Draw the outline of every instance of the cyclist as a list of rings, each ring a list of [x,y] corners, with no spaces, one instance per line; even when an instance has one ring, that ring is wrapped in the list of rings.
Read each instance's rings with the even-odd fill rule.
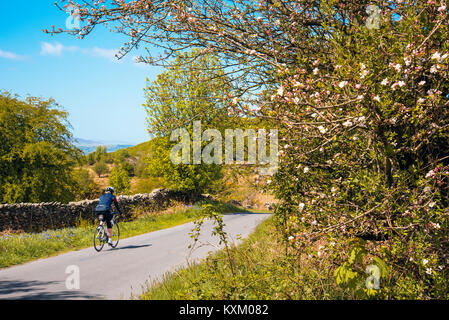
[[[119,214],[121,215],[121,210],[120,210],[116,196],[114,195],[114,191],[115,191],[113,187],[108,187],[103,195],[99,198],[99,203],[96,208],[96,212],[97,216],[102,215],[107,224],[108,230],[108,244],[112,246],[112,225],[111,220],[113,216],[111,212],[111,206],[113,202]]]

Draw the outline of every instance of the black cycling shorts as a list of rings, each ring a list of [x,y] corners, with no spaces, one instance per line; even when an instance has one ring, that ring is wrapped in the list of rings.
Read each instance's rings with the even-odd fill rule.
[[[113,214],[109,211],[98,211],[100,212],[96,212],[99,220],[101,221],[105,221],[107,225],[108,228],[112,228],[112,224],[111,221],[113,217]],[[101,215],[103,216],[101,219]]]

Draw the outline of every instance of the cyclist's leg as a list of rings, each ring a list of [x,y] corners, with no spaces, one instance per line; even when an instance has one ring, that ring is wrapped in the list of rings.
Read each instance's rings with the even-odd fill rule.
[[[96,214],[98,221],[99,219],[99,223],[102,227],[103,226],[105,219],[106,214],[105,213],[104,211],[97,211]]]
[[[107,224],[108,232],[108,236],[110,240],[112,237],[112,223],[111,221],[113,217],[112,213],[109,211],[108,210],[105,214],[105,220]]]

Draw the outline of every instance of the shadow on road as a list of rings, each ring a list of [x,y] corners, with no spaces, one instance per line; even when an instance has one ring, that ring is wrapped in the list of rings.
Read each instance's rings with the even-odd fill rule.
[[[144,245],[129,245],[124,247],[120,247],[120,245],[118,248],[112,249],[115,250],[120,250],[133,249],[137,249],[141,248],[150,247],[153,245],[151,244],[146,244]]]
[[[51,292],[45,291],[47,286],[58,284],[58,281],[28,281],[6,280],[0,280],[0,300],[53,300],[76,299],[103,299],[103,297],[84,293],[81,291],[61,291]],[[65,286],[61,283],[61,287]]]
[[[271,215],[274,213],[268,212],[238,212],[234,213],[227,214],[229,215],[239,215],[243,216],[250,215]]]

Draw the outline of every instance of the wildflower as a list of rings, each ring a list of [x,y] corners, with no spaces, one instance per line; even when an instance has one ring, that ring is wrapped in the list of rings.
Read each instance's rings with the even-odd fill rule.
[[[290,241],[294,239],[294,237],[293,236],[289,236],[288,239]]]
[[[432,268],[427,268],[426,271],[427,274],[431,275],[432,273]]]
[[[316,67],[313,71],[314,76],[315,75],[318,74],[319,69],[317,68]]]
[[[302,212],[305,206],[305,204],[304,203],[300,203],[298,207],[299,207],[300,212]]]
[[[423,259],[423,262],[422,260],[423,265],[425,265],[429,262],[428,261],[427,259]]]
[[[378,102],[380,102],[380,97],[377,95],[373,97],[373,101],[374,100]]]
[[[427,82],[423,80],[418,83],[419,86],[422,86]]]
[[[305,172],[303,173],[308,173],[309,172],[309,168],[307,167],[305,167],[303,171]]]
[[[388,82],[388,78],[386,78],[382,80],[384,81],[380,82],[382,83],[380,84],[385,86],[388,85],[389,81]]]

